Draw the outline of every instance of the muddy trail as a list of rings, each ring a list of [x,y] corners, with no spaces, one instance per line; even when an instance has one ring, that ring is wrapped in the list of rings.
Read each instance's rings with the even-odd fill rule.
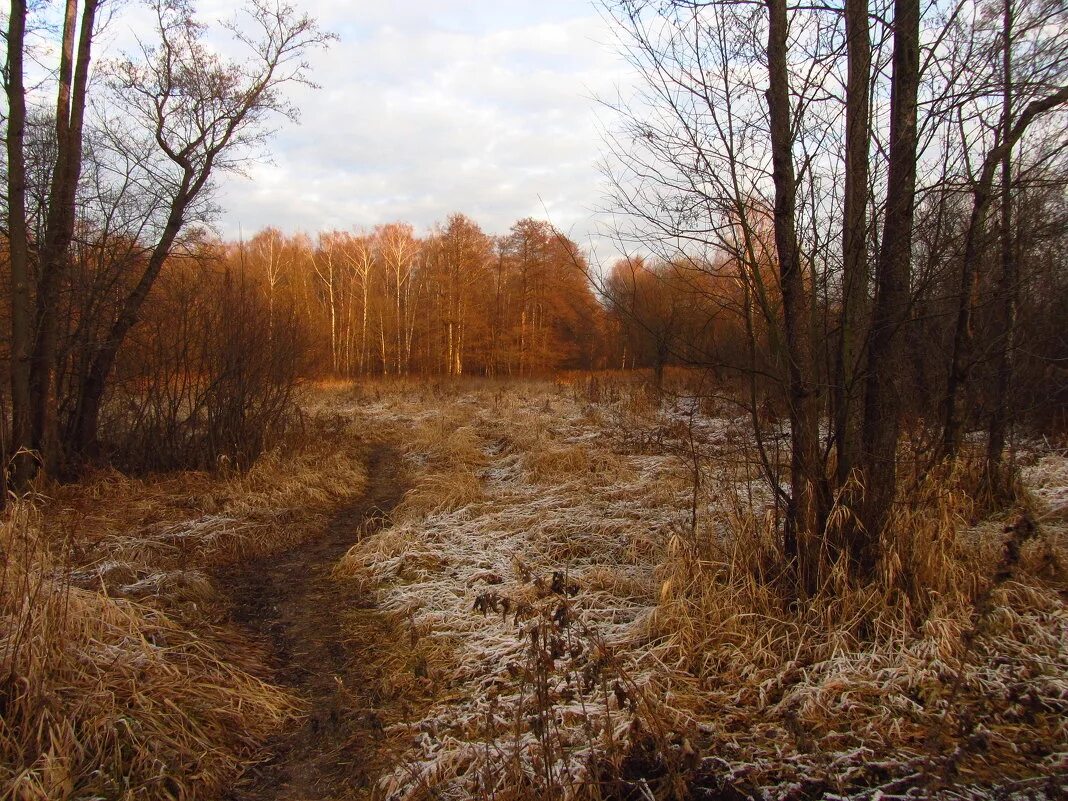
[[[350,624],[352,616],[375,617],[374,602],[355,582],[332,579],[331,572],[338,560],[361,537],[372,535],[385,524],[406,489],[398,453],[389,445],[375,445],[366,458],[367,486],[362,496],[338,509],[321,537],[283,553],[253,561],[216,577],[231,603],[231,622],[265,643],[271,658],[269,681],[289,688],[306,705],[306,714],[270,743],[268,759],[250,769],[227,796],[230,801],[269,799],[300,801],[369,797],[374,779],[374,753],[382,724],[376,698],[368,690],[375,684],[375,659],[370,654],[379,644],[356,640]]]

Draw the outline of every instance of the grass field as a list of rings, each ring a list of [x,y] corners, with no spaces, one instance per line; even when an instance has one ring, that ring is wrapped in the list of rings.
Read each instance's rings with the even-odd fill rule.
[[[246,475],[189,474],[142,481],[105,473],[9,507],[2,527],[0,799],[216,798],[259,759],[281,759],[273,737],[325,708],[320,683],[284,681],[285,659],[254,626],[234,619],[228,568],[282,554],[289,563],[315,558],[304,544],[336,531],[337,511],[365,492],[368,452],[386,443],[400,454],[398,500],[372,527],[351,520],[351,545],[321,578],[344,589],[321,596],[339,607],[338,682],[328,707],[358,720],[336,762],[362,766],[327,782],[280,782],[265,798],[730,798],[1061,797],[1068,788],[1068,623],[1065,572],[1068,531],[1068,457],[1043,443],[1019,448],[1021,500],[1011,509],[990,510],[967,462],[904,477],[910,502],[901,503],[874,582],[859,586],[838,570],[817,595],[798,604],[778,575],[777,520],[753,457],[749,423],[728,405],[673,396],[655,400],[640,384],[577,375],[566,381],[427,385],[408,383],[321,386],[308,393],[302,441],[265,457]],[[340,687],[358,666],[359,691]],[[285,636],[297,648],[302,635],[298,623]]]

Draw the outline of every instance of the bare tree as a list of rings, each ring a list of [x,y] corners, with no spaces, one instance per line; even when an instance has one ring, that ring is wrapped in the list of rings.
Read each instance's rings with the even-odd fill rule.
[[[791,500],[786,520],[785,549],[787,558],[797,562],[800,585],[808,595],[817,590],[821,546],[819,542],[826,508],[822,486],[822,463],[819,450],[818,390],[812,353],[812,336],[796,230],[796,185],[791,124],[789,79],[787,61],[788,16],[785,0],[768,0],[767,53],[769,87],[766,94],[769,116],[775,194],[773,219],[787,350],[791,436]]]
[[[666,260],[685,259],[696,265],[731,265],[737,271],[737,298],[725,284],[714,284],[717,306],[736,315],[748,338],[747,399],[763,468],[780,510],[785,511],[784,557],[797,559],[805,590],[844,546],[860,578],[870,577],[879,556],[879,542],[897,492],[897,464],[902,414],[910,405],[906,339],[920,330],[913,307],[920,297],[935,316],[947,305],[931,293],[948,272],[958,177],[975,151],[966,140],[977,124],[954,110],[971,101],[976,80],[965,70],[944,65],[983,51],[974,41],[958,53],[956,36],[970,7],[964,2],[922,10],[916,0],[896,0],[889,10],[858,0],[843,8],[685,0],[656,4],[622,0],[609,6],[625,35],[626,54],[645,80],[640,93],[618,109],[624,124],[612,139],[614,200],[632,224],[621,234]],[[787,492],[766,453],[758,410],[757,380],[776,382],[790,405],[791,478]],[[913,280],[913,232],[918,196],[934,214],[924,232],[931,237],[920,282]],[[832,497],[853,512],[828,527],[825,519]],[[797,533],[812,532],[813,542],[799,548]],[[815,566],[804,564],[809,544]]]
[[[16,486],[22,486],[33,473],[38,459],[48,468],[55,467],[58,445],[55,435],[55,373],[58,324],[56,310],[60,285],[68,262],[75,223],[75,201],[82,163],[82,138],[95,22],[100,0],[86,0],[79,16],[77,0],[67,0],[59,49],[54,116],[54,141],[41,161],[50,185],[39,203],[44,221],[42,235],[32,242],[28,228],[26,152],[27,96],[24,71],[28,9],[25,3],[12,1],[8,24],[7,93],[9,111],[7,140],[9,173],[7,193],[12,270],[12,343],[13,347],[12,400]]]
[[[71,430],[71,447],[76,453],[87,454],[95,448],[100,407],[117,354],[185,224],[203,212],[212,177],[217,171],[236,169],[252,147],[263,139],[272,115],[296,115],[280,90],[289,83],[309,83],[306,53],[327,44],[332,37],[320,29],[314,20],[286,5],[270,5],[264,0],[255,0],[245,9],[242,27],[235,21],[231,28],[237,40],[247,48],[247,59],[227,62],[204,44],[204,29],[185,4],[156,4],[157,43],[142,43],[140,59],[127,58],[115,65],[112,83],[114,101],[129,122],[124,126],[113,120],[116,129],[136,140],[139,131],[148,131],[158,160],[146,169],[164,202],[164,213],[140,277],[124,299],[106,337],[93,358],[80,388]]]
[[[76,193],[82,169],[83,134],[94,29],[99,0],[85,0],[79,20],[77,0],[66,0],[59,69],[55,125],[56,156],[47,201],[44,236],[39,248],[36,311],[35,339],[30,372],[33,447],[42,455],[46,467],[55,468],[58,456],[58,445],[55,432],[55,372],[59,322],[57,314],[61,281],[67,265],[75,224]],[[77,52],[74,48],[75,28],[79,28]]]
[[[989,125],[993,130],[993,143],[979,155],[977,174],[971,184],[971,210],[965,231],[951,354],[942,409],[941,455],[951,458],[957,455],[965,428],[960,405],[967,392],[975,356],[973,320],[979,279],[979,265],[986,237],[988,217],[997,200],[1001,205],[1000,240],[1002,287],[998,292],[1003,347],[998,355],[1002,386],[996,393],[999,403],[1007,402],[1010,382],[1006,356],[1011,353],[1012,297],[1018,282],[1009,241],[1012,237],[1011,211],[1014,195],[1011,165],[1012,153],[1045,116],[1068,103],[1068,85],[1062,85],[1066,77],[1064,57],[1064,9],[1055,4],[1031,3],[1022,22],[1010,1],[1001,3],[999,31],[980,50],[999,75],[982,76],[975,102],[985,102],[988,97],[995,101],[985,111],[998,119]],[[996,422],[991,455],[1000,454],[1004,439],[1004,425]],[[1015,37],[1023,39],[1019,55],[1012,45]],[[1003,420],[1007,412],[1004,406],[994,417]],[[982,31],[968,31],[973,38],[979,38]],[[1000,194],[995,185],[1000,167]],[[971,136],[977,149],[983,140]]]
[[[842,220],[843,284],[839,322],[840,333],[836,356],[833,388],[834,420],[838,484],[843,485],[848,481],[859,451],[863,350],[869,314],[868,205],[870,122],[869,99],[872,52],[867,0],[845,0],[845,22],[848,69],[846,91],[846,122],[844,199]]]
[[[31,477],[33,470],[32,450],[33,446],[30,381],[31,375],[30,367],[33,343],[32,318],[32,293],[30,282],[26,208],[27,183],[25,161],[26,97],[24,71],[24,53],[28,6],[24,0],[11,0],[7,35],[6,90],[8,105],[7,138],[8,174],[7,178],[9,255],[11,279],[12,359],[11,377],[13,422],[12,429],[12,451],[16,454],[12,479],[20,486]]]
[[[918,0],[895,0],[893,26],[894,37],[890,113],[890,138],[887,198],[880,249],[875,271],[876,289],[869,342],[862,443],[865,493],[861,528],[854,533],[852,545],[855,560],[864,575],[872,575],[877,561],[879,540],[888,518],[897,487],[897,452],[900,429],[902,383],[903,329],[910,310],[910,281],[917,156],[917,103],[920,75],[920,9]]]

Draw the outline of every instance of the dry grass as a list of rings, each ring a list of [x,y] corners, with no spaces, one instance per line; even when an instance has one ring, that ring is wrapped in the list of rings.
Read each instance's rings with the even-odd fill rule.
[[[902,479],[902,494],[874,581],[863,586],[848,577],[844,561],[827,578],[821,594],[798,604],[789,585],[776,581],[773,566],[781,561],[774,517],[753,512],[750,468],[729,455],[710,471],[704,515],[696,537],[678,537],[659,569],[662,601],[650,619],[651,657],[696,680],[688,692],[695,738],[716,761],[697,771],[742,788],[805,788],[805,792],[867,797],[879,787],[888,795],[909,789],[936,794],[953,787],[954,797],[984,798],[995,788],[1027,787],[1068,770],[1068,613],[1064,601],[1065,527],[1047,526],[1026,544],[1017,532],[1032,516],[1045,517],[1042,500],[1023,494],[1023,509],[993,514],[986,507],[979,467],[963,462]]]
[[[190,472],[150,479],[133,479],[110,471],[94,475],[80,484],[57,488],[46,506],[50,531],[72,545],[73,582],[81,587],[144,600],[155,599],[190,610],[211,598],[212,590],[202,571],[293,547],[324,528],[334,507],[343,499],[358,495],[366,484],[358,446],[350,434],[333,429],[330,438],[294,453],[270,452],[245,473],[226,476]]]
[[[679,514],[674,510],[685,488],[665,457],[617,455],[605,433],[584,423],[577,403],[548,387],[527,385],[432,399],[404,396],[385,398],[361,412],[408,433],[405,441],[417,488],[395,516],[395,524],[355,546],[339,565],[338,574],[355,577],[376,591],[380,609],[404,619],[420,644],[434,643],[433,674],[448,688],[416,722],[391,726],[386,733],[407,745],[380,785],[383,794],[394,798],[507,796],[520,787],[541,798],[579,788],[598,768],[601,740],[626,738],[634,716],[622,710],[614,685],[638,700],[649,675],[628,676],[626,660],[613,656],[655,600],[652,568]],[[452,500],[458,480],[478,479],[479,492],[467,492],[461,504]]]
[[[105,471],[78,485],[52,488],[51,495],[12,505],[0,525],[0,710],[0,799],[216,799],[260,752],[267,737],[300,711],[294,697],[254,677],[265,674],[261,652],[235,631],[212,624],[219,614],[211,571],[236,560],[286,549],[322,530],[339,501],[360,493],[365,483],[358,439],[339,421],[318,417],[312,420],[314,445],[294,453],[268,453],[245,475],[185,473],[140,480]]]
[[[558,384],[419,385],[411,382],[327,387],[307,400],[318,450],[269,456],[247,476],[186,475],[149,482],[103,474],[34,508],[16,506],[2,528],[7,560],[1,586],[4,662],[1,798],[210,798],[294,708],[290,698],[250,677],[256,654],[197,615],[211,600],[210,567],[294,544],[321,527],[332,504],[364,486],[355,441],[368,429],[401,444],[412,488],[382,529],[361,539],[336,566],[338,579],[359,581],[377,606],[343,612],[348,634],[366,653],[371,679],[362,696],[386,709],[367,757],[381,775],[376,792],[387,799],[672,798],[698,786],[725,797],[870,799],[876,797],[1059,797],[1068,774],[1068,613],[1066,602],[1068,458],[1043,452],[1025,461],[1021,508],[992,513],[975,470],[965,463],[902,479],[903,497],[874,582],[860,586],[838,565],[817,596],[799,604],[780,575],[779,522],[753,462],[747,424],[715,404],[660,403],[635,383],[574,377]]]
[[[0,701],[4,710],[0,725],[0,798],[20,801],[93,797],[123,799],[213,798],[254,754],[266,736],[296,711],[293,698],[251,676],[241,665],[254,655],[238,642],[224,643],[220,632],[213,643],[184,629],[162,612],[99,592],[69,586],[43,531],[40,515],[26,502],[11,507],[0,527],[0,544],[6,556],[0,588]]]
[[[910,502],[902,504],[875,583],[860,588],[838,567],[819,596],[800,606],[775,574],[781,558],[777,522],[753,464],[743,421],[659,406],[639,386],[600,384],[592,401],[588,385],[381,396],[364,413],[411,433],[408,458],[421,473],[418,501],[391,527],[353,548],[338,569],[376,590],[380,604],[439,645],[434,664],[451,691],[416,721],[389,729],[408,745],[379,787],[389,799],[670,797],[694,783],[731,792],[869,797],[873,791],[938,793],[950,785],[958,798],[984,798],[996,787],[1041,789],[1044,777],[1066,773],[1068,757],[1068,615],[1063,602],[1065,530],[1042,497],[1059,498],[1058,468],[1042,460],[1025,482],[1040,489],[1030,513],[1044,522],[1041,535],[1023,546],[1008,575],[997,580],[1009,516],[990,516],[969,465],[904,480]],[[690,455],[695,448],[703,468],[696,529],[691,524]],[[482,486],[457,496],[456,486],[474,476]]]

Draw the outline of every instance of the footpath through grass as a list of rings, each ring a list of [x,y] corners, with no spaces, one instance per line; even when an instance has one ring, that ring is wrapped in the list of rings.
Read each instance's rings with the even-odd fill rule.
[[[754,464],[748,423],[726,406],[679,397],[655,401],[638,384],[549,383],[333,386],[308,396],[306,443],[267,456],[245,476],[186,474],[142,481],[107,473],[10,509],[0,529],[4,556],[0,594],[0,799],[234,799],[849,798],[1059,798],[1068,790],[1068,614],[1065,602],[1068,458],[1046,449],[1021,453],[1023,500],[1018,509],[986,512],[964,463],[914,481],[874,584],[858,588],[837,574],[822,594],[798,606],[778,576],[779,541],[768,493]],[[1005,571],[1005,542],[1020,546]]]

